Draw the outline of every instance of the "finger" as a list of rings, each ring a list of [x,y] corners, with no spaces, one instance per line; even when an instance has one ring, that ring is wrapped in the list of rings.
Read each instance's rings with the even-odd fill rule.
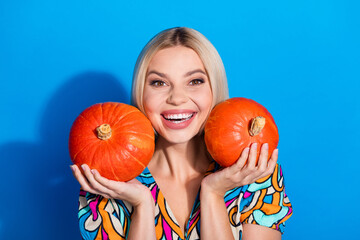
[[[243,168],[245,164],[247,159],[248,159],[250,148],[248,147],[246,147],[242,152],[240,157],[235,164],[235,165],[237,169],[241,169]]]
[[[95,169],[93,169],[92,172],[94,177],[96,181],[108,190],[115,191],[118,193],[121,188],[120,186],[123,182],[116,181],[110,180],[104,177],[102,177],[100,173]]]
[[[266,171],[268,164],[268,144],[266,143],[262,145],[260,154],[258,162],[258,170],[260,170],[261,174]]]
[[[84,173],[86,177],[89,182],[90,187],[96,191],[98,195],[99,194],[105,196],[109,196],[111,195],[111,191],[98,182],[95,178],[93,173],[94,171],[95,170],[90,170],[89,166],[85,164],[84,163],[81,167],[83,168]]]
[[[271,157],[268,163],[268,168],[271,173],[273,172],[277,163],[278,157],[278,149],[275,149],[273,152]]]
[[[278,149],[275,149],[273,152],[271,157],[269,161],[268,160],[267,169],[265,172],[261,177],[264,177],[269,175],[273,173],[276,165],[277,164],[278,154]]]
[[[71,167],[73,175],[79,183],[84,191],[92,192],[93,190],[90,186],[87,180],[84,176],[80,170],[77,165],[73,165],[69,166]]]
[[[257,152],[257,143],[253,143],[251,146],[249,155],[247,164],[247,168],[251,170],[255,168],[256,164]]]

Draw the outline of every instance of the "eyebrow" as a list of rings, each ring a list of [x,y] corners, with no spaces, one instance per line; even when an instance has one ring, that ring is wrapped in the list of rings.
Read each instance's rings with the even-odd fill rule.
[[[148,76],[152,74],[155,74],[161,77],[167,78],[166,77],[168,76],[166,74],[158,72],[154,70],[153,70],[149,72],[148,71],[147,76]]]
[[[191,71],[190,71],[185,74],[184,73],[184,77],[190,76],[196,73],[201,73],[205,75],[208,75],[201,69],[196,69]],[[161,77],[167,78],[167,75],[165,73],[161,73],[157,71],[153,70],[151,70],[151,71],[147,73],[147,76],[151,74],[155,74]]]
[[[190,76],[196,73],[201,73],[205,75],[208,75],[201,69],[196,69],[194,70],[189,72],[184,75],[186,78],[186,76]]]

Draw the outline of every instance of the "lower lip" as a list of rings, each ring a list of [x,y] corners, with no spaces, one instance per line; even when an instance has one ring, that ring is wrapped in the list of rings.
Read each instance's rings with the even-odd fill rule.
[[[194,118],[196,114],[197,113],[194,113],[191,118],[182,122],[178,123],[172,122],[174,121],[166,120],[162,115],[162,120],[165,126],[171,129],[183,129],[189,126],[192,121]]]

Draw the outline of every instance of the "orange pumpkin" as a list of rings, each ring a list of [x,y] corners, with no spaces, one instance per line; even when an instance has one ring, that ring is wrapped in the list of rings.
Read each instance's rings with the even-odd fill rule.
[[[269,159],[274,149],[276,149],[279,139],[278,130],[273,118],[266,108],[253,100],[239,97],[237,98],[232,98],[220,103],[214,107],[205,125],[205,141],[208,151],[215,161],[224,167],[230,166],[238,160],[243,150],[248,147],[253,143],[258,143],[258,148],[257,161],[259,157],[261,145],[264,143],[269,143]]]
[[[71,127],[69,139],[69,150],[71,159],[73,163],[80,167],[83,164],[88,164],[91,169],[96,169],[104,177],[112,180],[121,181],[127,181],[132,179],[139,175],[145,168],[149,162],[153,154],[155,146],[155,135],[151,124],[147,117],[135,107],[126,104],[113,102],[96,104],[84,110],[76,119]]]

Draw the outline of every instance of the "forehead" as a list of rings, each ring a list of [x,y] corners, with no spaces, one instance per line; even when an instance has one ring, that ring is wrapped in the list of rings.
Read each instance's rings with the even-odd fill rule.
[[[161,69],[165,71],[182,70],[188,71],[189,69],[198,68],[205,70],[204,65],[202,61],[199,56],[193,49],[182,46],[177,46],[175,47],[171,47],[160,50],[154,55],[149,63],[148,70],[161,70]]]

